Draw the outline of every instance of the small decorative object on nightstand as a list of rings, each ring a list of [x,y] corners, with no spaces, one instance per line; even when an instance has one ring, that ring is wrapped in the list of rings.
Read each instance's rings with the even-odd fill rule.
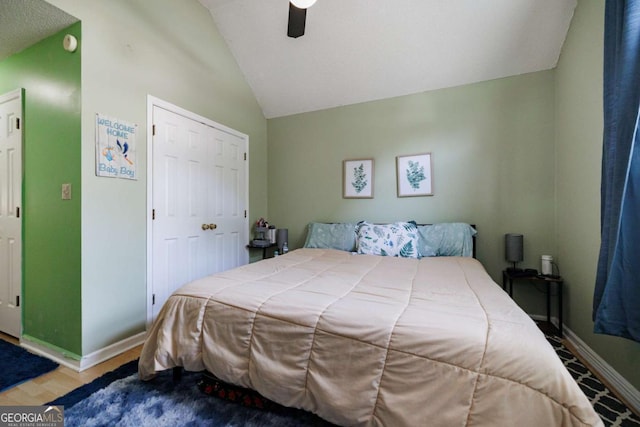
[[[271,245],[271,243],[268,237],[267,236],[268,228],[266,227],[256,227],[255,229],[256,233],[256,237],[252,240],[251,244],[256,247],[267,247]]]
[[[254,238],[247,246],[247,248],[254,249],[263,249],[262,258],[267,259],[267,250],[270,248],[274,248],[277,246],[275,240],[275,227],[267,222],[264,218],[260,218],[255,225],[255,234]]]
[[[513,297],[513,281],[535,284],[541,284],[545,285],[547,289],[546,296],[547,322],[551,326],[551,284],[555,284],[557,290],[558,304],[558,334],[562,338],[563,318],[563,306],[562,302],[563,286],[563,278],[560,276],[542,275],[538,275],[537,271],[528,269],[516,271],[506,268],[503,272],[503,289],[507,291],[507,283],[510,297]]]

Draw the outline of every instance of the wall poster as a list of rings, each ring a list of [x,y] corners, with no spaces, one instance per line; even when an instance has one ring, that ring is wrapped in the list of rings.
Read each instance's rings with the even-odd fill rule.
[[[343,161],[343,198],[373,198],[374,159],[352,159]]]
[[[96,176],[105,177],[111,177],[136,180],[136,139],[137,125],[132,123],[98,114],[96,114]]]
[[[396,162],[397,184],[397,193],[398,197],[428,196],[433,196],[432,157],[431,153],[423,153],[423,154],[396,156]]]

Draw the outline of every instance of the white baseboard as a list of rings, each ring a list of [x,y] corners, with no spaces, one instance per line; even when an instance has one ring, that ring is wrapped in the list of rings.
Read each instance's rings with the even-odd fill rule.
[[[615,389],[615,393],[619,395],[631,408],[636,413],[640,413],[640,392],[594,351],[570,329],[565,325],[563,325],[563,335],[575,349],[579,354],[597,373],[601,377],[605,380]],[[546,321],[546,316],[540,315],[529,315],[533,320]],[[558,319],[552,316],[551,321],[557,328],[558,324]]]
[[[595,352],[571,330],[565,326],[563,331],[567,339],[581,356],[594,368],[601,377],[611,384],[617,394],[629,404],[636,413],[640,413],[640,392],[612,367]]]
[[[122,353],[143,343],[146,336],[146,332],[142,332],[91,353],[78,359],[70,357],[64,353],[56,350],[34,341],[29,340],[29,337],[23,337],[20,341],[20,345],[34,353],[39,354],[73,370],[80,372],[114,357]]]

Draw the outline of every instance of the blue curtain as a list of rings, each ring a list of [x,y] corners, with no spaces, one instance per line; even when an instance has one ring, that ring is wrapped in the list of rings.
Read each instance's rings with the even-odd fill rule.
[[[607,0],[605,8],[604,61],[604,123],[601,198],[601,245],[597,271],[593,310],[594,332],[624,337],[640,342],[640,133],[638,129],[640,106],[640,0]]]

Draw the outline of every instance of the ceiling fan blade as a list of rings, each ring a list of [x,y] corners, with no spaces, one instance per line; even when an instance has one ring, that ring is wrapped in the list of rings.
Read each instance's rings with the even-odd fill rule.
[[[287,35],[293,38],[297,38],[303,35],[305,31],[306,15],[306,9],[302,9],[298,8],[291,3],[289,3],[289,15]]]

